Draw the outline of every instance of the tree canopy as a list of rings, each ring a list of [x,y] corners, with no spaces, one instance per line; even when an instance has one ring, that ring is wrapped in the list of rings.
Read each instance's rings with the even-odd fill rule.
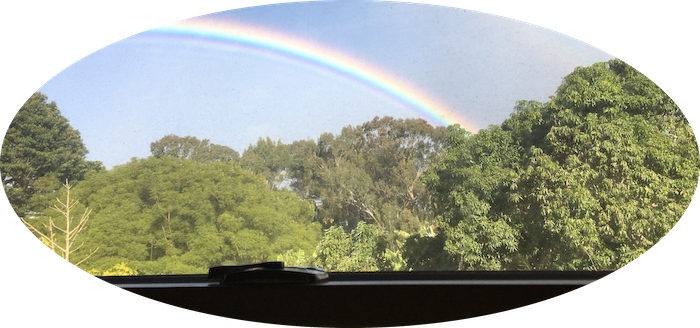
[[[432,210],[427,192],[421,178],[430,161],[441,151],[445,132],[445,127],[434,127],[421,119],[395,119],[391,117],[377,118],[356,127],[348,126],[343,128],[340,134],[324,133],[316,140],[301,140],[288,144],[262,139],[245,151],[241,161],[243,166],[264,175],[277,187],[283,181],[302,198],[316,203],[317,219],[327,227],[342,225],[348,233],[360,222],[372,224],[382,231],[389,233],[391,248],[396,250],[395,241],[403,241],[402,235],[418,233],[431,219]]]
[[[640,73],[621,61],[614,60],[575,70],[565,78],[554,97],[548,103],[520,102],[511,117],[501,124],[472,135],[456,126],[450,127],[446,145],[437,165],[430,169],[425,181],[437,206],[436,212],[444,238],[444,250],[454,258],[460,269],[608,270],[618,268],[640,255],[664,236],[677,221],[689,203],[698,180],[699,161],[697,143],[690,127],[679,109],[664,92]]]
[[[36,91],[22,106],[13,120],[5,136],[0,157],[0,168],[5,192],[16,213],[21,217],[25,217],[31,210],[30,202],[33,195],[43,193],[53,192],[61,188],[61,183],[67,180],[74,181],[82,180],[87,172],[102,170],[101,162],[85,160],[88,151],[83,142],[78,131],[71,127],[68,120],[62,115],[55,102],[47,102],[48,97]]]
[[[255,145],[250,145],[244,152],[240,160],[241,166],[257,174],[261,174],[265,178],[271,189],[275,190],[281,187],[287,181],[287,166],[289,166],[289,146],[284,144],[280,141],[275,142],[270,137],[264,138],[261,137]]]
[[[85,250],[100,249],[95,255],[84,262],[81,267],[103,271],[123,262],[130,268],[141,274],[205,273],[209,267],[226,264],[243,264],[272,260],[289,251],[312,253],[321,236],[321,225],[312,221],[314,213],[312,204],[297,198],[290,190],[270,191],[262,177],[240,168],[237,164],[220,162],[204,163],[171,157],[149,158],[131,162],[90,176],[73,189],[71,196],[81,201],[81,205],[90,208],[92,212],[88,227],[78,238],[77,242],[85,243]]]
[[[210,143],[209,139],[200,140],[193,136],[180,137],[172,134],[165,136],[159,140],[151,143],[150,147],[152,155],[157,158],[166,156],[184,159],[190,159],[199,162],[211,162],[218,161],[222,162],[237,161],[239,157],[239,153],[229,147]]]

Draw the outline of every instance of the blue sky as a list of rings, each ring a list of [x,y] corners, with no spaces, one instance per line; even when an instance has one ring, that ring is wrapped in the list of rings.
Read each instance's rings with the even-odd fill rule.
[[[40,88],[80,132],[89,151],[88,159],[102,161],[107,168],[150,155],[149,144],[168,134],[189,135],[231,147],[240,152],[260,137],[268,136],[286,142],[317,137],[324,132],[339,133],[343,126],[360,124],[377,116],[416,117],[402,105],[365,86],[311,67],[254,53],[207,48],[185,43],[166,43],[135,37],[114,43],[74,63]],[[346,1],[342,2],[312,2],[261,6],[213,14],[216,18],[259,26],[309,41],[345,54],[386,71],[456,111],[481,128],[500,123],[508,116],[517,100],[546,100],[554,93],[562,78],[576,67],[610,59],[610,55],[564,35],[529,24],[461,9],[421,4]]]

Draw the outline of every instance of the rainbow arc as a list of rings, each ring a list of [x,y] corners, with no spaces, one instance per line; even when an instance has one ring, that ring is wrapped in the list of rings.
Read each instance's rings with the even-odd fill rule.
[[[318,69],[326,71],[361,84],[398,102],[419,117],[426,119],[430,124],[447,126],[453,124],[458,124],[467,130],[475,133],[479,129],[469,122],[419,90],[384,71],[340,52],[278,32],[253,26],[215,20],[194,19],[150,30],[138,36],[147,38],[166,39],[192,44],[222,48],[242,49],[279,57]]]

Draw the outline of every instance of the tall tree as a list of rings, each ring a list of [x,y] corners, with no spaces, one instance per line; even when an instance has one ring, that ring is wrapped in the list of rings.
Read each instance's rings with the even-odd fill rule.
[[[421,178],[435,156],[441,151],[445,136],[445,128],[432,126],[422,119],[395,119],[391,117],[376,118],[361,125],[344,127],[339,134],[324,133],[316,140],[298,140],[289,145],[261,138],[256,145],[251,145],[242,156],[241,163],[243,167],[265,176],[272,189],[280,188],[285,182],[299,197],[316,205],[316,219],[327,227],[340,226],[347,232],[351,231],[361,222],[370,224],[382,234],[386,234],[389,252],[397,252],[408,235],[418,233],[432,224],[432,207],[424,184]]]
[[[229,147],[210,143],[209,139],[200,140],[192,136],[180,137],[172,134],[165,136],[159,140],[151,143],[150,147],[152,155],[157,158],[166,156],[170,157],[174,157],[182,159],[190,159],[201,163],[218,161],[222,162],[237,161],[239,157],[239,153]]]
[[[565,78],[554,99],[548,104],[549,112],[544,121],[550,128],[540,144],[530,147],[518,188],[524,196],[523,203],[537,204],[533,211],[542,213],[541,234],[553,240],[562,240],[555,245],[544,242],[532,243],[523,248],[531,266],[559,268],[609,269],[622,266],[640,255],[664,236],[681,216],[691,199],[696,186],[700,164],[696,139],[687,121],[680,110],[664,92],[642,74],[620,60],[613,60],[577,70]],[[551,256],[541,250],[551,251]]]
[[[438,226],[443,236],[437,239],[432,235],[413,241],[424,247],[435,246],[435,241],[444,241],[443,249],[456,258],[456,269],[500,270],[510,259],[506,256],[517,249],[517,230],[510,226],[508,214],[511,207],[508,200],[508,187],[506,183],[518,166],[520,147],[514,142],[510,133],[494,126],[472,135],[457,126],[449,126],[446,151],[439,156],[439,163],[429,169],[425,182],[431,193],[437,216]],[[433,260],[415,259],[408,256],[409,263],[436,262]],[[451,267],[453,261],[442,261],[438,262]],[[445,269],[443,266],[431,269]]]
[[[553,98],[548,103],[520,102],[511,117],[501,124],[471,135],[456,127],[451,127],[445,152],[439,156],[439,163],[430,169],[425,180],[435,202],[445,250],[462,269],[611,270],[628,263],[661,239],[678,220],[689,203],[697,182],[700,163],[696,139],[682,112],[664,92],[643,75],[621,61],[614,60],[577,69],[566,77]]]
[[[287,166],[289,166],[289,157],[288,146],[279,141],[275,142],[270,137],[265,138],[259,138],[258,142],[254,145],[250,145],[244,152],[240,161],[242,167],[255,173],[264,176],[271,189],[275,190],[280,188],[287,180]]]
[[[356,127],[347,126],[337,135],[326,133],[320,136],[317,145],[311,141],[293,143],[290,148],[291,156],[290,177],[292,181],[291,185],[302,197],[312,200],[320,200],[319,219],[326,224],[343,224],[350,230],[360,221],[375,224],[390,233],[397,231],[417,232],[425,221],[429,221],[431,208],[421,177],[433,158],[440,152],[444,138],[445,128],[433,127],[422,119],[396,119],[389,117],[377,118]]]
[[[0,170],[2,177],[4,189],[13,208],[21,218],[32,212],[30,200],[34,194],[50,193],[60,189],[61,181],[69,180],[75,182],[83,179],[86,173],[90,171],[98,171],[102,169],[101,162],[87,161],[85,157],[88,152],[82,141],[79,132],[71,127],[68,120],[61,114],[55,102],[47,103],[47,96],[36,91],[23,105],[11,123],[3,142],[0,157]]]
[[[433,127],[423,120],[417,119],[394,119],[390,117],[377,118],[361,126],[360,152],[364,161],[363,166],[376,186],[374,192],[382,205],[379,209],[380,217],[375,220],[377,224],[385,226],[389,231],[400,230],[416,234],[424,223],[431,221],[432,215],[429,197],[421,178],[435,156],[441,152],[446,130],[442,127]]]
[[[290,190],[271,191],[261,177],[241,168],[238,164],[217,162],[204,163],[165,156],[161,158],[150,157],[118,166],[109,171],[92,175],[75,188],[75,195],[93,210],[90,227],[82,238],[89,250],[99,246],[100,252],[83,263],[83,268],[103,271],[121,262],[141,274],[165,274],[204,273],[209,267],[224,264],[246,264],[275,259],[279,256],[292,252],[311,254],[321,236],[321,225],[312,221],[314,215],[313,206],[300,199]]]

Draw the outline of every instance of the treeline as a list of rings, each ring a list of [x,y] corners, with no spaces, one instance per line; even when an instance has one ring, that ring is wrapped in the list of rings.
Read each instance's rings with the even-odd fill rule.
[[[4,189],[15,211],[49,245],[64,237],[48,220],[61,227],[67,216],[57,215],[56,198],[79,200],[72,213],[91,212],[85,229],[76,236],[72,262],[87,270],[144,274],[203,273],[211,266],[283,259],[288,265],[312,265],[333,271],[414,270],[609,270],[621,267],[651,247],[677,222],[692,198],[700,168],[697,144],[686,118],[666,94],[643,75],[621,61],[613,60],[578,69],[568,75],[549,102],[520,101],[504,123],[470,134],[458,126],[434,127],[419,119],[376,118],[361,125],[344,127],[339,134],[325,133],[315,140],[300,140],[287,144],[264,137],[243,152],[192,137],[167,136],[151,144],[151,156],[105,170],[99,162],[85,161],[86,150],[78,134],[45,95],[36,92],[21,109],[7,133],[0,158]],[[67,180],[73,185],[68,196],[61,184]]]

